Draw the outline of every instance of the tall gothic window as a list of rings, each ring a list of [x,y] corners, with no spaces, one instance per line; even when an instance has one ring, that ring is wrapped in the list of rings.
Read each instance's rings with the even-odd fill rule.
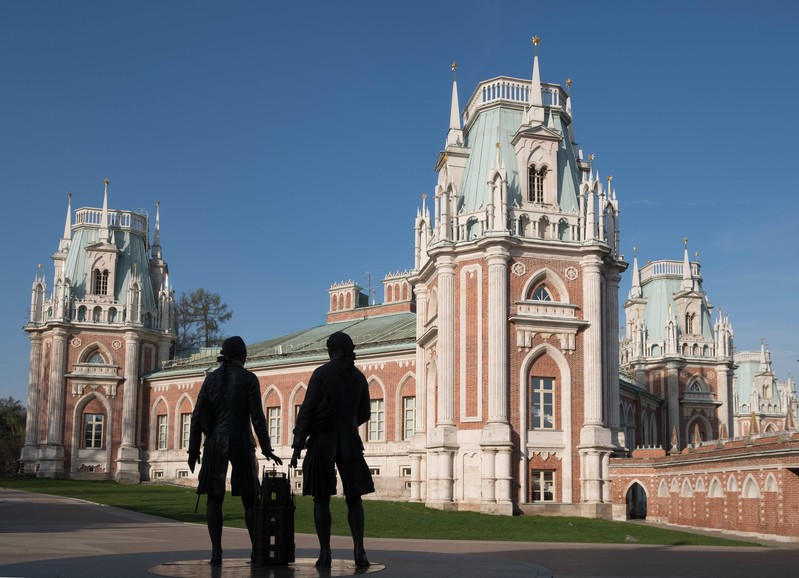
[[[107,295],[108,291],[108,286],[109,270],[103,270],[95,269],[92,274],[93,280],[93,294],[98,295]]]
[[[415,426],[415,397],[402,397],[403,419],[403,440],[409,440],[413,437]]]
[[[694,316],[693,314],[687,313],[685,316],[685,330],[686,334],[693,334],[694,332],[693,328]]]
[[[555,429],[555,424],[554,379],[545,377],[531,377],[530,400],[531,398],[531,418],[530,425],[531,429]]]
[[[528,201],[533,203],[542,204],[544,201],[544,184],[546,172],[545,168],[538,169],[532,164],[528,169]]]
[[[101,414],[84,414],[84,448],[91,449],[98,449],[102,448],[102,443],[104,416]]]
[[[180,445],[181,449],[188,449],[190,436],[191,413],[181,413],[181,443]]]
[[[271,444],[274,446],[281,445],[281,407],[267,407],[267,413],[268,431]]]
[[[157,449],[162,450],[167,449],[167,415],[157,415]]]
[[[371,415],[368,424],[368,442],[384,441],[385,423],[385,418],[384,399],[373,399],[371,402]]]

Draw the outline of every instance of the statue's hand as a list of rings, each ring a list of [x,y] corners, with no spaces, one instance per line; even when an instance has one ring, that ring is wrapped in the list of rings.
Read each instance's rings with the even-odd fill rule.
[[[188,465],[191,472],[194,473],[195,467],[199,459],[199,455],[190,454],[188,460]]]
[[[282,459],[273,453],[273,451],[269,450],[267,451],[263,451],[262,453],[266,458],[267,460],[271,460],[275,462],[276,465],[282,465]]]
[[[296,468],[301,455],[301,449],[299,448],[295,448],[289,465],[290,465],[291,468]]]

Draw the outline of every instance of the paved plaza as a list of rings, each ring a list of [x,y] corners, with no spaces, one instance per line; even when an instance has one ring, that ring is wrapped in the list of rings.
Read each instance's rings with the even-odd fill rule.
[[[219,569],[208,565],[209,542],[205,526],[188,524],[77,500],[0,488],[0,577],[53,578],[103,577],[132,578],[163,576],[236,578],[243,577],[294,578],[344,576],[366,573],[377,578],[457,578],[630,577],[784,577],[799,574],[799,547],[795,544],[767,544],[759,548],[725,548],[719,547],[575,544],[425,540],[367,539],[367,552],[374,566],[364,573],[351,564],[351,540],[343,537],[334,538],[334,566],[323,572],[312,567],[316,552],[316,536],[301,534],[296,535],[296,565],[276,570],[248,565],[249,542],[246,530],[225,528],[223,539],[225,562]]]

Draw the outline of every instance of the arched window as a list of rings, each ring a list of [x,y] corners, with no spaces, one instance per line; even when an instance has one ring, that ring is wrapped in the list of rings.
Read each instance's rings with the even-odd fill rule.
[[[528,169],[528,201],[533,203],[542,204],[544,201],[544,185],[546,173],[546,168],[543,167],[539,169],[535,165],[531,165]]]
[[[109,271],[105,270],[95,269],[92,274],[93,280],[93,293],[96,295],[107,295],[108,289],[108,285]]]
[[[96,364],[105,364],[106,362],[105,360],[99,351],[96,351],[88,358],[87,363]]]
[[[543,301],[552,302],[553,300],[551,294],[545,285],[540,285],[533,291],[532,298],[533,301]]]
[[[694,314],[688,313],[686,313],[685,318],[685,332],[688,334],[692,334],[694,333],[693,328]]]
[[[84,413],[84,443],[83,447],[87,449],[99,449],[103,447],[103,433],[104,415],[102,414],[90,413]]]

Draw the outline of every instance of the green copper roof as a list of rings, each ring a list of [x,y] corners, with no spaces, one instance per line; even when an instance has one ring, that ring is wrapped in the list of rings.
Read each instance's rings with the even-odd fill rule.
[[[644,316],[646,323],[647,339],[657,341],[666,338],[666,327],[669,315],[669,305],[671,305],[672,316],[676,316],[678,310],[675,305],[674,294],[680,292],[682,281],[679,277],[659,277],[646,282],[642,287],[642,293],[647,302]],[[710,313],[703,304],[702,309],[702,334],[703,338],[712,340],[714,336]],[[678,328],[678,337],[681,333],[679,321],[675,318]]]
[[[119,251],[116,272],[116,276],[113,296],[120,304],[126,304],[128,283],[133,273],[135,263],[142,283],[142,308],[151,310],[157,306],[149,274],[149,260],[145,237],[140,233],[132,229],[125,230],[111,229],[112,241]],[[87,257],[86,248],[98,242],[99,228],[91,226],[80,226],[73,229],[72,238],[65,265],[64,273],[70,280],[73,296],[80,300],[84,299],[90,289],[91,278],[87,268]]]
[[[521,109],[502,106],[497,106],[479,112],[464,137],[466,147],[470,151],[460,188],[458,202],[458,211],[470,213],[486,207],[487,201],[489,173],[496,167],[497,149],[495,145],[500,144],[500,159],[506,171],[508,182],[508,205],[522,204],[520,179],[517,159],[511,142],[522,125],[523,113]],[[554,130],[565,137],[559,142],[557,155],[559,188],[558,193],[558,203],[563,212],[576,212],[578,208],[579,174],[577,166],[577,154],[569,138],[565,119],[556,113],[553,117]],[[546,111],[547,124],[552,111]]]
[[[248,355],[247,368],[251,370],[285,364],[317,361],[321,362],[327,359],[326,339],[334,332],[343,331],[354,340],[356,355],[362,357],[366,355],[402,350],[415,351],[416,337],[416,313],[406,312],[330,323],[248,345]],[[164,369],[148,376],[154,378],[175,373],[195,373],[209,367],[215,367],[218,349],[209,349],[190,357],[174,359],[167,363]]]

